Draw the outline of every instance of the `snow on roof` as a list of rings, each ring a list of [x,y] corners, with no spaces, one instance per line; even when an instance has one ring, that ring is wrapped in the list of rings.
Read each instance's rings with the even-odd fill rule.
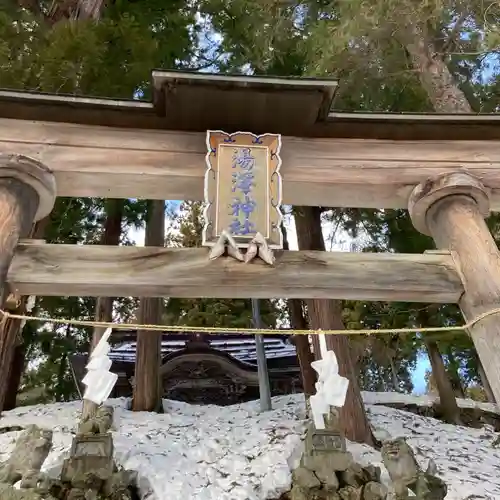
[[[273,411],[261,413],[257,401],[227,407],[191,405],[173,401],[164,401],[165,414],[126,411],[126,399],[110,400],[115,409],[115,459],[124,467],[138,471],[142,498],[149,500],[261,500],[275,498],[290,488],[292,459],[297,456],[305,427],[303,395],[273,397]],[[464,500],[473,494],[475,499],[496,500],[500,499],[499,448],[493,448],[492,443],[498,436],[490,428],[474,429],[444,424],[437,420],[378,405],[382,403],[404,402],[427,405],[430,399],[399,394],[364,393],[368,416],[377,435],[406,437],[424,468],[431,457],[436,463],[441,477],[447,482],[449,489],[447,500]],[[35,424],[54,430],[54,446],[43,468],[51,474],[58,474],[63,459],[67,457],[81,406],[80,401],[18,408],[3,414],[2,426]],[[348,447],[360,463],[381,465],[380,453],[365,445],[349,443]],[[13,448],[18,432],[0,433],[0,461],[5,460]],[[459,400],[460,406],[484,406],[473,402]],[[383,479],[387,481],[387,472],[383,469]]]
[[[257,359],[255,341],[254,337],[226,338],[221,338],[207,339],[207,341],[212,348],[225,352],[240,361],[248,363],[255,364]],[[296,357],[296,352],[295,346],[287,341],[286,337],[281,336],[269,337],[264,338],[264,346],[267,359]],[[117,361],[135,362],[136,353],[136,340],[131,340],[115,345],[111,350],[109,354],[110,359]],[[187,339],[168,339],[168,336],[164,336],[161,345],[161,351],[163,357],[185,347]]]

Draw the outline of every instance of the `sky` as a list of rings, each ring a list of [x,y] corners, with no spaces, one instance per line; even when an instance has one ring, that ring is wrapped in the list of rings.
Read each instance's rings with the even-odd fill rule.
[[[427,354],[423,354],[419,356],[416,368],[412,375],[412,379],[414,387],[413,392],[415,394],[424,394],[426,391],[426,386],[425,377],[426,371],[430,370],[430,363]]]

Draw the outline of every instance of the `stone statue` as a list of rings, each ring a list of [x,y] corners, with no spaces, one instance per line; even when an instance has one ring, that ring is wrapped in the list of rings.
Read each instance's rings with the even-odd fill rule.
[[[311,363],[311,365],[318,375],[318,379],[315,385],[316,389],[316,394],[310,397],[310,405],[314,423],[316,429],[325,429],[324,415],[329,415],[331,405],[338,408],[344,405],[349,382],[348,379],[339,375],[339,369],[335,353],[331,350],[327,350],[325,334],[318,334],[321,352],[321,359]]]
[[[106,434],[112,427],[114,411],[113,407],[109,406],[100,406],[97,410],[95,414],[87,417],[80,423],[78,430],[78,434],[91,434],[95,435],[100,434]]]
[[[436,476],[437,469],[434,463],[430,461],[427,471],[423,471],[418,464],[413,451],[407,443],[404,438],[395,438],[397,439],[384,441],[381,452],[383,462],[393,483],[394,488],[397,500],[403,500],[409,498],[408,493],[408,488],[416,495],[417,500],[442,500],[446,497],[447,491],[447,486],[441,479]]]
[[[4,463],[0,465],[0,483],[14,484],[26,476],[33,478],[39,474],[42,466],[50,451],[52,444],[52,431],[39,428],[35,425],[29,425],[17,441],[14,449],[9,459]]]
[[[113,457],[113,439],[110,431],[113,421],[113,407],[100,406],[94,415],[87,418],[80,424],[79,433],[74,437],[69,459],[64,460],[60,479],[52,478],[41,472],[41,468],[50,451],[52,444],[52,431],[42,429],[34,425],[28,426],[19,438],[9,459],[0,465],[0,500],[132,500],[132,494],[136,480],[136,473],[118,468]]]

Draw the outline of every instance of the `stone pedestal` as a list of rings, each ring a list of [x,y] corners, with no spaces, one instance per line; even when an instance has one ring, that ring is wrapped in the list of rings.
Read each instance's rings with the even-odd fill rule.
[[[316,429],[312,423],[306,432],[304,454],[302,458],[302,465],[311,470],[316,471],[317,468],[324,470],[330,469],[332,472],[340,470],[344,470],[351,464],[353,459],[351,454],[346,451],[346,442],[344,437],[340,431],[332,429]]]
[[[305,451],[310,454],[321,453],[325,453],[339,451],[346,451],[346,444],[345,439],[342,434],[338,431],[330,429],[316,429],[312,425],[307,432],[305,442]]]
[[[387,489],[380,482],[380,469],[373,466],[363,467],[355,462],[351,453],[346,450],[346,441],[333,419],[328,424],[329,429],[316,429],[312,423],[306,432],[304,451],[301,461],[300,466],[293,471],[292,480],[292,489],[289,494],[289,500],[385,500],[387,496]]]
[[[41,429],[31,425],[19,439],[13,452],[7,462],[0,464],[0,500],[32,500],[131,500],[137,475],[131,471],[118,469],[113,459],[114,449],[112,435],[109,431],[112,424],[112,408],[100,406],[95,417],[82,423],[80,428],[91,432],[79,432],[73,439],[70,457],[64,461],[60,479],[53,479],[39,471],[50,450],[52,441],[52,432]],[[19,491],[12,487],[21,479]],[[106,429],[101,434],[99,429]]]
[[[102,435],[79,435],[74,438],[71,450],[71,458],[64,460],[61,476],[62,483],[69,483],[76,488],[90,488],[99,491],[102,487],[105,481],[109,480],[114,472],[113,451],[113,443],[111,434],[106,434]],[[92,478],[91,484],[87,484],[90,478]]]

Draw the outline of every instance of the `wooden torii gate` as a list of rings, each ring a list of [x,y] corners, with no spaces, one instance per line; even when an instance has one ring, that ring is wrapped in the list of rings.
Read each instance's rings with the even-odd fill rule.
[[[422,115],[338,113],[329,112],[337,83],[331,80],[237,77],[153,71],[153,103],[7,91],[0,91],[0,286],[5,291],[5,284],[21,295],[268,298],[320,298],[458,303],[468,321],[500,308],[500,254],[483,218],[500,208],[500,115]],[[416,229],[433,237],[439,250],[420,255],[294,251],[278,252],[274,268],[257,261],[243,266],[231,259],[207,260],[207,249],[58,245],[19,241],[26,237],[33,222],[50,213],[56,196],[202,200],[206,130],[216,128],[231,132],[244,129],[256,133],[274,132],[283,134],[281,151],[284,203],[294,205],[381,208],[408,208]],[[474,324],[469,330],[496,398],[500,402],[500,319],[493,313]],[[0,380],[5,380],[15,343],[4,330],[0,339]]]

